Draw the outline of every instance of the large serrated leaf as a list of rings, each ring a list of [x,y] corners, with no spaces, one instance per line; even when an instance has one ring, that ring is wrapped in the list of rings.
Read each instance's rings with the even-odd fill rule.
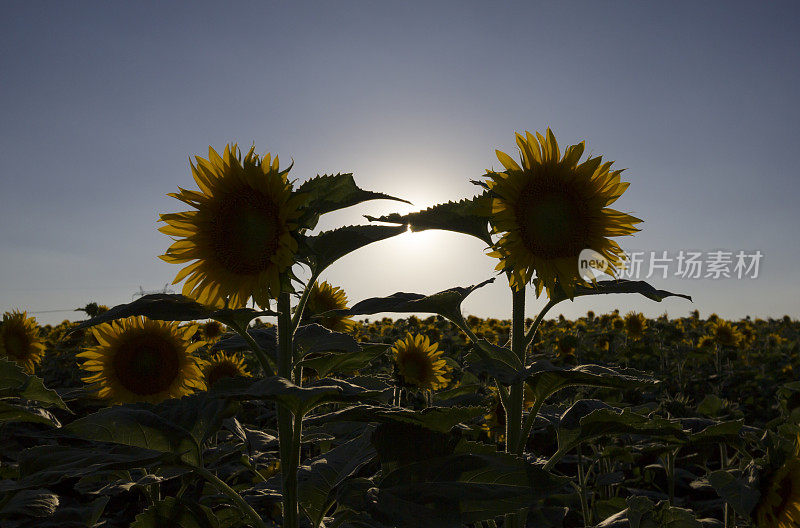
[[[299,327],[293,337],[293,342],[295,349],[295,357],[303,357],[310,354],[317,354],[327,352],[335,352],[352,353],[360,350],[360,345],[352,335],[344,333],[332,331],[318,324],[312,323]]]
[[[312,417],[307,420],[309,424],[319,424],[331,421],[348,421],[382,423],[396,422],[419,425],[434,431],[446,432],[459,423],[466,422],[485,414],[485,409],[481,407],[430,407],[420,410],[414,410],[396,407],[365,405],[357,405],[323,415]]]
[[[366,216],[367,220],[382,222],[400,224],[409,228],[413,231],[419,231],[432,229],[447,230],[475,236],[490,246],[492,245],[488,223],[491,211],[491,197],[487,192],[469,199],[453,202],[442,203],[421,211],[403,215],[395,213],[379,217]]]
[[[617,280],[599,281],[592,285],[577,285],[574,292],[574,297],[590,295],[636,293],[655,301],[660,302],[664,299],[671,296],[680,297],[692,301],[691,296],[657,289],[645,281],[638,281],[622,279]],[[560,290],[556,294],[556,302],[569,298],[564,292]]]
[[[356,185],[352,173],[341,173],[333,175],[323,175],[312,178],[304,182],[296,189],[296,193],[306,195],[305,208],[307,212],[301,220],[301,224],[305,227],[311,229],[315,227],[320,215],[333,211],[349,207],[370,200],[383,199],[397,201],[410,204],[408,201],[382,193],[363,190]]]
[[[55,427],[60,427],[60,423],[54,415],[45,409],[36,406],[20,405],[16,405],[2,401],[0,401],[0,424],[15,422],[39,423]]]
[[[148,409],[138,406],[118,406],[104,409],[90,415],[78,419],[63,427],[64,431],[85,439],[127,445],[172,454],[191,465],[202,466],[201,447],[191,433],[182,427]]]
[[[35,517],[39,518],[52,516],[55,512],[59,504],[59,499],[57,495],[46,489],[32,489],[28,490],[22,490],[16,493],[8,499],[0,502],[0,520],[19,516],[28,517]]]
[[[465,298],[475,290],[494,281],[494,277],[475,285],[464,287],[455,287],[430,295],[426,295],[414,293],[398,292],[387,297],[381,297],[371,298],[358,302],[349,309],[343,310],[332,310],[322,315],[338,315],[342,316],[363,315],[370,315],[385,312],[410,313],[431,313],[441,315],[451,320],[460,321],[462,317],[460,307]]]
[[[42,379],[26,373],[17,363],[0,358],[0,398],[20,398],[43,404],[47,407],[54,406],[65,410],[69,410],[56,391],[44,387]]]
[[[502,384],[509,385],[520,382],[526,376],[521,359],[509,348],[493,344],[481,338],[474,346],[472,350],[466,357],[465,368],[474,374],[490,376]]]
[[[371,225],[351,225],[329,231],[325,231],[313,236],[300,236],[299,241],[299,248],[297,256],[301,263],[308,265],[314,275],[318,275],[325,269],[339,259],[352,252],[371,243],[383,240],[406,232],[404,227],[377,226]]]
[[[758,503],[760,498],[760,493],[757,487],[750,483],[733,475],[730,471],[722,470],[712,471],[708,476],[708,480],[710,484],[721,498],[727,502],[736,512],[746,518],[749,518],[751,513]]]
[[[347,353],[334,352],[315,357],[303,359],[298,365],[314,369],[319,377],[323,378],[333,373],[339,374],[352,372],[366,367],[370,362],[386,353],[390,348],[391,344],[361,344],[359,350]]]
[[[675,441],[679,441],[686,438],[686,434],[678,423],[659,417],[649,417],[638,414],[626,409],[617,409],[601,401],[588,399],[576,401],[561,417],[557,431],[558,449],[557,455],[562,455],[581,443],[591,441],[600,437],[609,435],[634,434],[656,436]]]
[[[366,507],[368,512],[380,521],[398,526],[441,528],[454,528],[492,518],[527,507],[561,489],[568,479],[554,476],[537,465],[530,464],[520,458],[504,453],[481,454],[461,453],[403,466],[389,473],[373,488],[366,492]]]
[[[168,497],[165,499],[157,502],[135,517],[135,521],[131,524],[131,528],[219,528],[219,523],[211,509],[205,506],[179,498]]]
[[[71,331],[75,331],[119,319],[134,316],[144,316],[150,319],[166,321],[188,321],[204,319],[214,319],[225,324],[245,327],[253,318],[277,314],[269,310],[259,311],[247,308],[231,309],[215,309],[201,304],[185,296],[178,294],[149,294],[141,297],[130,303],[117,305],[105,312],[74,327]]]
[[[334,499],[335,489],[344,481],[373,459],[375,455],[370,439],[373,429],[369,426],[361,435],[310,460],[298,469],[298,501],[310,519],[314,528],[319,527],[324,516]]]
[[[571,367],[556,366],[545,359],[534,363],[525,369],[525,379],[537,401],[542,401],[561,389],[574,386],[586,386],[607,388],[628,389],[639,388],[657,385],[659,382],[643,372],[630,368],[612,368],[604,366],[590,364]]]
[[[329,378],[317,380],[303,387],[298,386],[284,378],[276,376],[267,378],[254,380],[250,378],[230,378],[221,380],[213,387],[211,394],[217,397],[230,398],[240,400],[270,400],[279,402],[295,414],[303,415],[317,406],[330,403],[349,403],[372,400],[380,396],[381,391],[368,390],[362,387],[341,380]]]

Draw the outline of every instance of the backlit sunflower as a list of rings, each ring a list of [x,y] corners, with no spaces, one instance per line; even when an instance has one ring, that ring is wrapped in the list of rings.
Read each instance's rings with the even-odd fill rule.
[[[206,386],[210,388],[221,379],[231,377],[249,376],[250,375],[246,368],[244,361],[237,353],[217,353],[204,363],[202,367],[203,376]]]
[[[39,336],[39,329],[35,319],[27,317],[27,313],[16,311],[10,312],[5,312],[0,327],[0,357],[5,357],[15,362],[24,368],[28,373],[33,374],[36,365],[40,363],[45,351],[45,343]]]
[[[298,247],[294,232],[304,198],[292,194],[292,184],[286,179],[290,168],[280,171],[277,156],[273,161],[269,153],[260,159],[252,147],[242,159],[238,146],[227,145],[221,157],[213,148],[209,148],[209,160],[196,156],[197,165],[192,164],[192,172],[200,191],[182,190],[168,194],[197,210],[161,215],[161,220],[167,223],[159,231],[178,238],[161,258],[170,263],[183,263],[194,261],[179,272],[173,283],[185,280],[183,293],[204,304],[222,307],[227,299],[229,308],[243,307],[251,296],[261,307],[267,307],[270,298],[275,298],[281,290],[281,275],[291,267]]]
[[[624,323],[626,330],[630,338],[638,339],[642,338],[647,325],[646,319],[643,314],[639,313],[631,312],[625,316]]]
[[[333,286],[326,282],[315,282],[311,288],[305,307],[303,315],[307,322],[315,322],[330,330],[341,332],[349,332],[355,323],[352,319],[342,316],[332,316],[320,318],[314,318],[313,316],[332,310],[347,309],[348,300],[346,294],[343,289]]]
[[[408,333],[406,337],[395,342],[391,349],[399,378],[403,384],[417,387],[423,389],[435,390],[445,387],[449,382],[448,374],[450,370],[447,366],[445,360],[441,358],[442,351],[438,350],[438,343],[431,344],[429,338],[420,334],[414,335]]]
[[[97,384],[99,397],[114,403],[148,402],[156,403],[166,399],[184,396],[196,390],[205,388],[199,366],[192,352],[206,344],[202,341],[190,342],[198,328],[196,324],[180,327],[176,324],[136,317],[131,317],[93,327],[92,331],[99,344],[77,355],[85,359],[81,367],[90,373],[82,381]]]
[[[793,453],[768,479],[762,492],[760,500],[754,511],[754,516],[757,528],[796,528],[800,526],[800,444]]]
[[[575,285],[583,283],[578,270],[579,253],[585,249],[592,249],[604,257],[608,263],[607,273],[615,276],[622,264],[624,251],[608,237],[630,235],[638,231],[634,226],[640,219],[607,207],[618,199],[630,184],[620,180],[621,170],[611,171],[612,162],[603,163],[601,157],[592,157],[579,164],[584,148],[584,142],[567,147],[563,157],[553,134],[548,127],[545,137],[538,133],[534,136],[528,131],[525,136],[516,133],[516,140],[521,153],[521,166],[508,155],[498,150],[497,157],[506,170],[502,172],[487,171],[488,185],[493,195],[491,223],[493,232],[502,235],[489,255],[501,259],[496,269],[508,271],[511,287],[518,290],[533,280],[538,296],[544,287],[550,297],[557,282],[571,298]]]
[[[711,326],[711,333],[718,345],[725,347],[736,347],[742,340],[741,334],[731,325],[726,321],[718,319]]]

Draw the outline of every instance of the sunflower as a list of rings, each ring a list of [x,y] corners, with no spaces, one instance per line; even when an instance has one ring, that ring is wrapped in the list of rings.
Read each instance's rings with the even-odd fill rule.
[[[574,356],[579,340],[575,335],[571,334],[564,334],[558,339],[557,348],[557,353],[558,357],[563,358],[570,356]]]
[[[647,325],[645,317],[640,313],[630,312],[625,316],[624,323],[625,328],[628,334],[631,338],[638,339],[642,338]]]
[[[28,373],[33,374],[36,365],[40,363],[45,351],[45,343],[39,336],[39,330],[35,318],[28,318],[26,312],[15,311],[11,312],[5,312],[0,327],[0,357],[5,357],[15,362],[24,368]]]
[[[132,317],[93,327],[92,331],[99,344],[77,355],[85,359],[82,366],[89,374],[82,381],[98,384],[98,396],[114,403],[150,402],[156,403],[169,398],[180,397],[205,387],[202,380],[202,373],[192,352],[204,345],[203,341],[189,342],[198,329],[196,324],[180,327],[176,324],[137,317]]]
[[[450,381],[447,376],[450,370],[447,366],[445,360],[441,358],[442,351],[438,350],[438,343],[431,344],[429,338],[420,334],[414,335],[408,333],[405,339],[399,339],[393,344],[391,351],[394,357],[398,375],[403,384],[425,389],[435,390],[445,387]]]
[[[762,491],[761,498],[754,511],[754,516],[757,528],[797,528],[800,524],[800,447],[796,447],[795,452],[769,477],[765,487]]]
[[[203,377],[206,385],[209,389],[221,379],[229,377],[245,377],[250,375],[246,368],[244,361],[237,353],[223,353],[219,352],[213,356],[202,365]]]
[[[333,310],[342,310],[347,309],[348,300],[346,294],[343,289],[333,286],[326,282],[315,282],[311,287],[305,307],[303,315],[307,322],[316,322],[324,327],[337,332],[349,332],[355,323],[352,319],[342,316],[333,315],[320,318],[314,318],[314,316]]]
[[[697,349],[704,351],[713,351],[716,347],[714,338],[710,336],[702,336],[698,342]]]
[[[742,341],[742,335],[726,321],[719,319],[711,326],[711,333],[718,345],[725,347],[736,347]]]
[[[286,178],[290,168],[280,171],[278,159],[266,154],[262,160],[251,147],[242,160],[238,146],[227,145],[221,157],[213,148],[209,148],[209,160],[196,156],[197,165],[192,164],[192,172],[200,191],[182,190],[168,194],[197,210],[161,215],[160,219],[168,224],[158,230],[170,236],[179,237],[161,258],[170,263],[194,262],[180,270],[173,283],[187,279],[182,293],[205,305],[243,307],[251,296],[261,306],[267,306],[270,298],[275,298],[281,290],[281,277],[293,264],[298,245],[294,235],[304,197],[292,194],[292,185]]]
[[[203,336],[206,342],[214,342],[220,339],[224,334],[226,330],[224,326],[219,322],[215,320],[210,320],[202,324],[201,328]]]
[[[571,298],[576,285],[584,282],[579,275],[578,262],[581,250],[591,249],[603,256],[609,264],[605,272],[615,276],[622,265],[624,253],[617,243],[608,237],[630,235],[638,231],[634,226],[640,219],[607,207],[618,199],[630,184],[620,180],[621,170],[610,171],[613,162],[602,162],[602,157],[592,157],[579,164],[584,148],[584,142],[567,147],[562,158],[554,135],[548,127],[545,137],[538,133],[534,136],[528,131],[525,136],[516,133],[516,140],[522,156],[522,167],[508,155],[498,150],[497,157],[506,170],[502,172],[487,171],[487,184],[493,195],[491,218],[492,231],[502,236],[488,255],[501,259],[496,269],[508,271],[511,287],[518,290],[534,279],[537,297],[545,287],[550,298],[557,282]]]

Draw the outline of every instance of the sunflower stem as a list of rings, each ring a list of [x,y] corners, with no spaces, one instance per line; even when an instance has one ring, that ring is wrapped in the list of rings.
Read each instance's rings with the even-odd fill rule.
[[[297,470],[299,463],[300,437],[300,429],[297,423],[301,420],[302,416],[295,417],[289,409],[277,403],[277,409],[283,497],[283,528],[298,528],[299,524],[298,514],[297,479]],[[278,375],[291,381],[293,356],[292,337],[291,302],[289,293],[281,293],[278,298]]]
[[[517,455],[522,455],[537,415],[543,403],[543,399],[537,399],[531,409],[523,425],[519,441],[515,451]]]
[[[511,385],[506,412],[506,443],[505,452],[510,453],[515,453],[520,443],[522,432],[522,415],[524,392],[524,381]],[[525,363],[525,353],[527,346],[525,331],[525,298],[526,292],[524,286],[518,290],[512,289],[512,352],[517,355],[523,366]],[[506,525],[510,527],[522,527],[525,521],[524,510],[517,513],[506,515]]]
[[[237,506],[241,512],[246,514],[252,521],[255,527],[260,528],[267,528],[267,525],[255,510],[233,489],[215,475],[206,469],[202,467],[191,466],[193,470],[204,478],[215,487],[218,491],[231,499]]]
[[[249,333],[246,328],[243,328],[238,325],[230,325],[248,344],[255,355],[265,374],[265,376],[270,377],[275,376],[275,373],[270,365],[269,360],[266,354],[263,350]]]
[[[295,308],[295,312],[291,320],[291,329],[293,334],[297,330],[302,320],[302,316],[309,296],[313,286],[319,275],[318,273],[313,273],[306,286]]]
[[[540,312],[530,327],[525,335],[525,341],[526,347],[531,344],[542,321],[548,311],[559,302],[551,299]]]

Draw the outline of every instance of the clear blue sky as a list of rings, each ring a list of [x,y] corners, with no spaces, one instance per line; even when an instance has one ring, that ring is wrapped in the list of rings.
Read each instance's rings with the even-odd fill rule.
[[[185,209],[166,193],[193,186],[187,158],[234,141],[296,161],[292,175],[300,181],[321,172],[352,172],[362,187],[408,198],[415,208],[380,201],[331,215],[328,226],[361,221],[360,215],[404,211],[469,196],[476,190],[469,182],[498,164],[495,147],[515,155],[514,131],[553,129],[562,145],[586,139],[588,150],[617,162],[632,185],[616,206],[646,220],[639,235],[621,241],[630,250],[760,250],[764,255],[757,280],[653,279],[655,286],[693,294],[695,305],[677,299],[655,304],[629,295],[564,303],[555,312],[571,316],[614,308],[680,316],[695,308],[729,317],[800,315],[796,271],[800,265],[798,186],[800,40],[796,30],[800,12],[797,2],[319,2],[3,2],[0,22],[0,311],[20,308],[35,312],[78,307],[91,300],[110,305],[128,301],[140,285],[151,290],[171,281],[180,267],[157,260],[170,240],[156,231],[158,214]],[[346,289],[352,301],[399,291],[434,292],[451,286],[473,284],[491,276],[494,263],[478,240],[461,235],[440,232],[405,235],[358,251],[331,267],[324,278]],[[466,313],[507,318],[511,298],[503,280],[478,292],[465,305]],[[43,324],[81,315],[65,312],[36,314]]]

